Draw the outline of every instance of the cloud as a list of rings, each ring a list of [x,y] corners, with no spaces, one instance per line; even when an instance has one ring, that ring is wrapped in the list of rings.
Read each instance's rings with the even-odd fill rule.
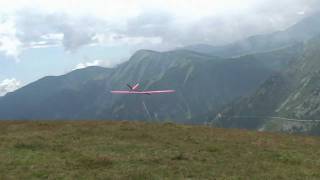
[[[180,16],[171,11],[147,11],[142,13],[138,16],[128,19],[126,32],[121,33],[133,36],[159,37],[163,40],[161,45],[168,49],[180,46],[190,45],[200,43],[205,43],[215,45],[222,45],[246,38],[253,35],[267,33],[285,29],[307,16],[319,10],[316,5],[320,5],[320,1],[307,0],[302,2],[297,0],[284,0],[280,2],[273,0],[261,0],[250,3],[252,6],[243,7],[247,3],[241,1],[240,9],[227,8],[231,1],[223,3],[220,1],[215,1],[218,5],[225,4],[225,12],[216,11],[213,13],[207,13],[194,17],[189,17],[185,15]],[[205,9],[214,9],[209,2]],[[188,7],[190,11],[197,11],[197,5],[194,8]],[[237,3],[232,4],[236,5]]]
[[[4,80],[0,82],[0,96],[3,96],[9,92],[12,92],[16,90],[21,87],[21,82],[13,78],[11,79],[4,79]]]
[[[30,10],[24,10],[18,12],[15,16],[17,27],[19,30],[18,38],[23,42],[24,46],[30,48],[34,48],[56,46],[63,46],[68,51],[74,51],[82,46],[90,44],[94,42],[93,38],[96,34],[104,29],[105,24],[106,23],[96,18],[90,17],[73,17],[66,14],[60,13],[52,13],[50,14],[37,12],[30,12]]]
[[[63,43],[64,46],[67,51],[73,51],[77,49],[82,46],[93,43],[93,38],[95,35],[95,33],[93,32],[82,32],[82,30],[73,28],[74,27],[65,26],[67,27],[63,27],[63,32],[64,36]],[[80,28],[82,28],[81,26]]]
[[[111,68],[114,67],[124,61],[122,60],[112,60],[114,61],[108,60],[102,60],[96,59],[98,60],[95,60],[87,62],[80,63],[76,65],[76,66],[73,70],[81,69],[92,66],[98,66]]]
[[[67,14],[57,13],[48,14],[37,12],[32,12],[29,10],[24,10],[18,12],[14,17],[17,29],[19,30],[16,36],[22,43],[24,48],[44,48],[48,47],[63,46],[67,52],[74,52],[78,49],[84,46],[100,45],[101,46],[134,46],[143,44],[147,45],[159,44],[163,41],[161,37],[150,37],[146,35],[136,35],[127,33],[126,26],[122,26],[118,24],[114,24],[105,20],[91,16],[71,16]]]
[[[62,46],[67,52],[75,52],[80,48],[86,46],[106,46],[121,47],[126,46],[133,50],[144,48],[159,50],[167,50],[178,47],[200,43],[205,43],[215,45],[222,45],[254,35],[285,29],[299,20],[319,10],[320,0],[284,0],[280,1],[272,0],[245,0],[241,1],[227,0],[192,0],[188,1],[180,0],[143,0],[129,1],[93,0],[89,1],[83,0],[77,1],[77,6],[67,1],[57,0],[58,1],[41,0],[19,1],[13,0],[8,2],[0,2],[0,10],[4,10],[0,14],[0,52],[17,60],[20,53],[29,48],[42,48]]]
[[[130,36],[126,34],[120,34],[112,33],[108,34],[106,33],[104,34],[98,34],[95,36],[93,38],[97,44],[96,45],[115,46],[121,46],[123,45],[134,46],[142,44],[150,44],[148,45],[161,44],[162,42],[162,38],[160,37],[152,36],[154,37],[142,36]]]
[[[32,41],[25,45],[29,48],[44,48],[53,47],[57,47],[62,45],[62,42],[64,38],[64,34],[60,33],[54,33],[50,34],[45,34],[41,36],[39,41]]]
[[[102,61],[100,60],[95,60],[91,62],[80,63],[77,65],[76,66],[74,69],[74,70],[79,69],[81,69],[92,66],[99,66],[100,65]]]
[[[17,30],[15,24],[15,23],[12,19],[6,18],[1,20],[0,23],[0,51],[4,53],[6,56],[11,57],[16,60],[18,61],[19,57],[18,57],[22,49],[22,42],[18,39],[17,34]]]

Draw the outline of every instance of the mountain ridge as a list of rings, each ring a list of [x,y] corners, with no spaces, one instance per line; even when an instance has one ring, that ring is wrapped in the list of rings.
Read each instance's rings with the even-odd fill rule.
[[[295,62],[282,73],[274,74],[273,77],[268,79],[263,85],[259,87],[255,94],[247,98],[243,98],[233,104],[226,107],[221,113],[226,118],[218,118],[216,122],[224,127],[237,127],[253,129],[262,128],[268,128],[268,126],[279,126],[284,122],[267,119],[233,119],[227,117],[248,115],[259,116],[277,116],[298,119],[316,119],[320,114],[320,100],[318,96],[320,93],[319,80],[320,76],[319,71],[320,67],[320,63],[319,59],[320,55],[320,35],[305,44],[304,52],[299,61]],[[310,131],[310,127],[306,127],[302,124],[291,128],[298,128],[302,131]],[[290,126],[288,122],[285,126]],[[270,131],[274,128],[269,127]],[[277,127],[276,130],[282,130]]]
[[[184,47],[186,49],[197,51],[202,53],[214,55],[224,57],[230,57],[239,56],[247,54],[253,54],[258,52],[269,51],[275,50],[275,49],[303,42],[308,40],[311,38],[320,34],[320,21],[318,17],[320,13],[315,13],[305,18],[293,25],[284,30],[265,34],[256,35],[248,37],[243,40],[237,41],[233,43],[222,46],[215,46],[203,44],[195,45]]]
[[[237,58],[224,59],[217,57],[185,50],[162,52],[143,50],[139,51],[132,56],[129,61],[123,63],[112,69],[97,67],[91,67],[74,71],[65,75],[56,77],[45,77],[4,97],[0,102],[0,118],[5,119],[120,119],[134,120],[139,119],[150,119],[157,120],[173,119],[178,122],[200,123],[204,122],[194,119],[210,110],[216,112],[220,107],[236,98],[253,92],[268,76],[286,66],[300,51],[301,46],[293,46],[272,52],[248,55]],[[145,97],[137,96],[116,96],[109,93],[110,90],[121,89],[128,83],[139,83],[143,89],[159,89],[168,88],[178,90],[174,95]],[[15,109],[20,109],[17,113]]]

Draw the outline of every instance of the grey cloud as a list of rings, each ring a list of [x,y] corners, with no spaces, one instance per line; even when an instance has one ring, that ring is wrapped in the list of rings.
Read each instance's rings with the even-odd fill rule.
[[[146,48],[160,50],[166,50],[174,48],[183,44],[184,38],[187,37],[182,34],[186,30],[181,30],[177,21],[176,17],[168,12],[162,12],[164,11],[156,12],[157,11],[152,12],[148,11],[136,17],[129,19],[127,23],[126,29],[124,29],[120,32],[130,37],[157,37],[161,38],[163,42],[159,45],[142,44],[137,48]]]
[[[219,16],[219,15],[203,18],[196,21],[185,21],[184,23],[180,24],[178,19],[169,13],[162,12],[158,13],[154,12],[145,13],[133,19],[129,20],[127,29],[123,33],[132,36],[157,36],[163,38],[163,43],[170,47],[188,45],[200,43],[206,43],[214,45],[220,45],[243,39],[253,35],[271,32],[284,29],[292,25],[301,19],[318,11],[320,7],[320,1],[316,0],[307,0],[303,1],[297,0],[284,0],[280,1],[274,0],[261,0],[257,7],[249,12],[232,12],[228,15]],[[297,12],[304,11],[304,16],[303,16]]]
[[[92,32],[84,33],[77,29],[75,29],[72,27],[64,27],[62,31],[64,35],[63,44],[67,51],[71,51],[75,50],[80,47],[84,45],[89,44],[93,42],[93,37],[96,35]]]
[[[173,26],[174,20],[173,22],[174,18],[171,14],[164,12],[147,12],[143,14],[142,14],[137,17],[129,19],[127,23],[126,34],[133,35],[131,36],[138,35],[138,36],[143,34],[143,35],[148,37],[159,36],[165,36],[167,32],[171,30],[169,29]]]
[[[87,17],[73,18],[67,15],[58,13],[48,14],[26,11],[20,11],[16,16],[16,24],[18,31],[18,36],[21,41],[27,45],[33,42],[46,41],[47,45],[62,43],[53,39],[43,39],[44,36],[50,34],[63,34],[63,38],[62,42],[66,50],[71,51],[75,50],[81,46],[95,42],[93,38],[98,32],[104,31],[107,23],[96,18],[91,17]]]
[[[289,15],[293,15],[297,12],[302,10],[306,11],[307,14],[311,14],[315,12],[320,10],[320,1],[318,0],[283,0],[279,1],[273,0],[261,0],[256,9],[256,13],[259,13],[268,15],[272,16],[273,15],[283,15],[287,16]]]

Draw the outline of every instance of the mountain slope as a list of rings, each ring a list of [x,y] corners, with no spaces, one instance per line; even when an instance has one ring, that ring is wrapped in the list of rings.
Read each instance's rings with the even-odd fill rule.
[[[136,53],[126,62],[113,69],[93,67],[76,71],[63,76],[55,77],[46,77],[14,92],[2,98],[0,102],[0,119],[107,119],[172,120],[179,122],[201,123],[206,120],[196,120],[195,118],[209,111],[216,112],[224,105],[241,96],[250,94],[266,79],[273,73],[278,71],[287,66],[289,62],[300,54],[302,46],[293,46],[275,51],[244,56],[239,58],[225,59],[185,50],[180,50],[160,53],[155,51],[141,50]],[[125,84],[140,82],[142,89],[176,89],[176,94],[153,96],[130,96],[112,95],[109,91],[113,89],[120,89],[125,88]]]
[[[86,107],[86,106],[99,98],[95,92],[96,91],[103,91],[104,88],[102,83],[97,83],[103,79],[103,81],[110,75],[113,70],[99,67],[90,67],[88,68],[74,71],[65,75],[56,77],[46,77],[41,79],[3,97],[0,102],[0,113],[1,119],[37,119],[43,117],[51,117],[48,119],[58,119],[63,117],[71,120],[76,114],[80,114]]]
[[[225,127],[237,127],[254,129],[261,128],[265,128],[268,123],[277,124],[277,120],[273,120],[266,117],[276,116],[284,117],[288,118],[306,120],[319,119],[320,111],[320,42],[320,36],[311,40],[305,45],[304,52],[299,61],[297,61],[287,68],[284,72],[275,74],[272,78],[268,79],[252,96],[242,99],[226,107],[221,113],[222,117],[217,118],[215,123],[219,124]],[[244,118],[246,117],[264,117],[266,118]],[[278,120],[280,124],[284,122]]]
[[[291,60],[299,55],[301,47],[299,46],[292,47],[272,52],[245,56],[233,59],[228,59],[217,61],[194,61],[189,63],[185,63],[182,65],[170,68],[162,78],[158,81],[153,82],[148,80],[145,84],[149,84],[148,89],[171,88],[176,89],[178,93],[167,96],[142,96],[124,97],[115,103],[112,108],[112,112],[107,113],[112,114],[115,119],[121,118],[126,119],[173,119],[176,121],[192,122],[193,123],[197,122],[196,117],[200,117],[208,111],[215,112],[222,106],[236,98],[241,96],[250,94],[258,86],[273,73],[288,65]]]

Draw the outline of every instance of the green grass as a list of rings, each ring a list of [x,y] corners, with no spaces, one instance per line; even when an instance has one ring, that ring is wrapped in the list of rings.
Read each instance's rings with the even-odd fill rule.
[[[299,136],[255,132],[239,130],[229,130],[195,126],[176,125],[171,123],[158,124],[131,122],[83,122],[0,122],[0,179],[260,179],[320,179],[320,139],[315,137]]]

